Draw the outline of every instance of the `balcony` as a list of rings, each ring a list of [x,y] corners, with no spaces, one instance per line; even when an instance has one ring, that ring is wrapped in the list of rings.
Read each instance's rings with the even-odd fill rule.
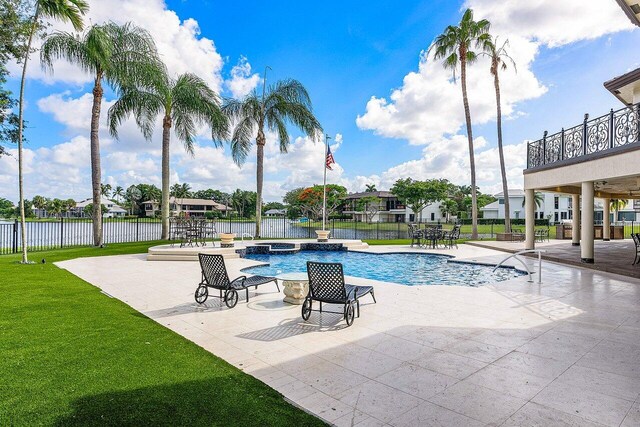
[[[527,146],[527,168],[525,172],[548,169],[586,161],[640,148],[640,103],[616,111],[612,110],[607,114],[591,120],[586,113],[583,123],[551,135],[545,131],[543,138],[536,141],[529,142]]]

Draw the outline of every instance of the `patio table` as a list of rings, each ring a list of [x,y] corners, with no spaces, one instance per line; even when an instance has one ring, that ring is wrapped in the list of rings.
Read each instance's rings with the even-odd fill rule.
[[[295,272],[291,272],[289,273],[283,273],[275,276],[277,279],[282,281],[284,294],[285,294],[284,301],[291,304],[300,305],[304,302],[309,290],[308,277],[307,273]]]

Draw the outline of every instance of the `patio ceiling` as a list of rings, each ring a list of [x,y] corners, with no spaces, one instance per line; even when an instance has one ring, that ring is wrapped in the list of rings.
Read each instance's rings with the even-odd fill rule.
[[[635,175],[631,176],[619,177],[603,180],[594,181],[595,193],[595,198],[618,198],[627,199],[640,198],[640,175]],[[581,194],[581,182],[571,184],[551,187],[539,188],[538,191],[544,191],[567,194]]]

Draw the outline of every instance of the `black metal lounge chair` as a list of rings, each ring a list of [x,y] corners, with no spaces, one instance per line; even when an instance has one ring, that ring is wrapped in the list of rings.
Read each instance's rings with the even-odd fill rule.
[[[249,287],[253,286],[257,290],[257,286],[271,282],[275,282],[278,292],[280,291],[275,277],[257,276],[242,276],[230,281],[222,255],[204,254],[200,253],[199,257],[202,273],[202,279],[195,292],[195,299],[197,303],[201,304],[205,302],[209,295],[208,288],[218,289],[220,292],[219,296],[215,295],[210,296],[223,299],[228,308],[234,308],[238,301],[238,291],[245,290],[246,294],[246,301],[249,302]]]
[[[302,317],[305,321],[309,319],[311,311],[317,311],[322,312],[322,303],[337,304],[343,304],[343,312],[324,311],[330,313],[343,314],[347,324],[349,327],[353,322],[357,312],[357,317],[360,316],[359,298],[370,293],[375,304],[376,301],[373,286],[358,286],[346,284],[344,280],[343,266],[339,263],[324,263],[307,261],[307,270],[309,281],[309,292],[302,306]],[[313,301],[319,301],[319,310],[312,310],[312,304]]]
[[[631,236],[633,240],[635,247],[635,257],[633,262],[632,265],[634,265],[640,262],[640,233],[631,233]]]

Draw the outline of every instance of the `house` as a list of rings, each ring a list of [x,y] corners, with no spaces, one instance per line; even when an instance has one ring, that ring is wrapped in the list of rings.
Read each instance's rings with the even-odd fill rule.
[[[266,211],[265,211],[264,215],[267,217],[282,217],[286,215],[286,209],[270,209]]]
[[[580,247],[580,260],[584,263],[594,263],[594,240],[596,236],[596,201],[602,205],[602,228],[597,230],[604,242],[617,235],[615,227],[611,226],[610,203],[611,199],[629,199],[640,198],[640,93],[640,67],[606,82],[604,86],[623,106],[618,110],[603,108],[607,113],[596,117],[586,114],[582,120],[571,123],[555,133],[541,132],[542,138],[527,143],[527,160],[524,175],[526,235],[525,249],[535,249],[535,229],[534,218],[536,209],[534,201],[534,192],[551,192],[559,196],[571,195],[573,210],[571,229],[572,244]],[[638,15],[640,9],[637,3],[629,0],[616,0],[625,13],[635,25],[640,26]],[[576,206],[582,206],[581,211],[576,210]]]
[[[418,215],[409,208],[399,201],[397,197],[389,191],[376,191],[374,192],[366,192],[352,193],[345,197],[345,206],[342,214],[351,215],[354,220],[364,222],[413,222],[417,221],[428,222],[443,222],[445,219],[440,210],[440,203],[436,202],[424,208]],[[360,204],[360,199],[370,196],[378,197],[381,201],[372,209],[368,209],[366,213]]]
[[[547,192],[540,192],[541,197],[540,204],[535,206],[534,215],[534,219],[549,219],[550,224],[555,224],[573,219],[573,202],[571,196]],[[509,191],[510,219],[525,219],[525,214],[524,204],[525,198],[525,191],[517,189]],[[494,195],[498,200],[479,209],[483,214],[483,218],[492,219],[505,219],[505,199],[502,191]],[[627,200],[626,206],[615,214],[610,212],[610,221],[637,221],[640,217],[636,213],[633,200]],[[603,216],[604,208],[602,200],[595,200],[594,205],[594,220],[597,224],[603,221]]]
[[[112,201],[101,195],[101,204],[107,209],[103,213],[103,217],[122,217],[127,215],[127,211],[123,208]],[[88,216],[85,212],[85,208],[93,203],[93,199],[89,198],[78,202],[76,202],[76,206],[70,210],[70,215],[76,217],[84,217]]]
[[[230,207],[209,199],[179,198],[172,196],[169,198],[170,210],[170,216],[176,216],[183,215],[191,217],[204,217],[207,212],[221,212],[226,214],[234,209]],[[142,203],[145,214],[145,216],[154,216],[160,211],[160,203],[154,200],[149,200]]]

